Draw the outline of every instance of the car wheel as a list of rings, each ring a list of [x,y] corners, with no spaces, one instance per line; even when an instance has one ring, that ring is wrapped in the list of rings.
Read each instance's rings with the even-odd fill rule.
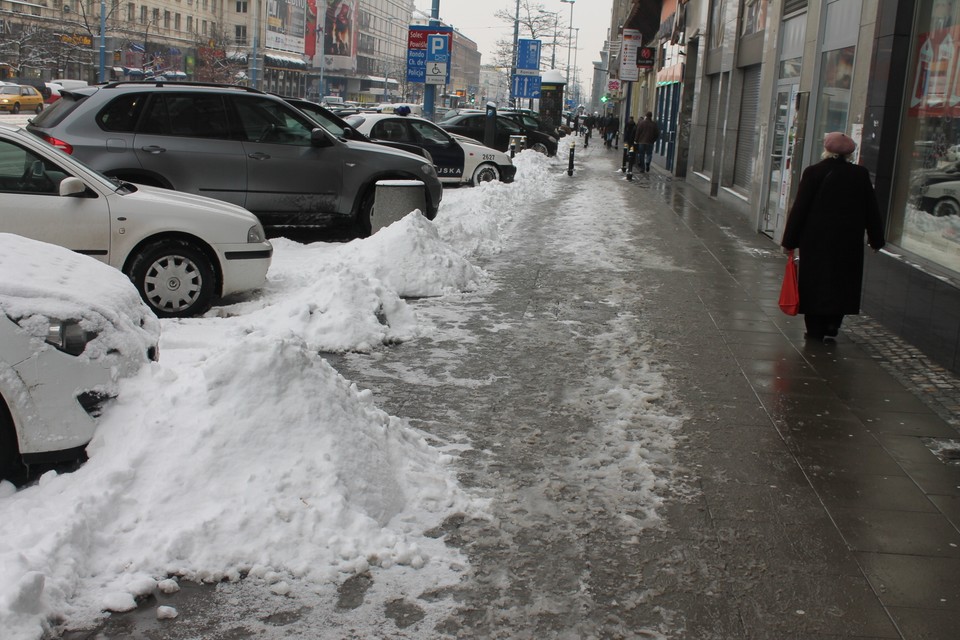
[[[548,150],[547,146],[543,143],[537,142],[539,143],[535,143],[530,147],[533,151],[547,155],[548,154]]]
[[[474,170],[472,178],[472,184],[475,186],[485,182],[492,182],[500,180],[500,174],[499,169],[494,165],[485,163],[480,165]]]
[[[942,198],[933,205],[932,214],[937,217],[941,217],[960,214],[960,204],[955,200],[951,198]]]
[[[27,469],[20,457],[16,434],[12,419],[4,402],[0,398],[0,480],[7,480],[17,484],[27,479]]]
[[[372,232],[372,218],[375,200],[375,189],[370,189],[364,195],[360,205],[355,223],[355,232],[358,237],[363,238],[369,237]]]
[[[184,317],[198,315],[206,311],[212,304],[215,288],[215,276],[213,267],[205,254],[189,242],[178,240],[166,240],[146,246],[133,261],[128,274],[143,298],[158,317]]]
[[[12,113],[15,114],[19,114],[20,110],[20,105],[19,103],[15,103],[12,108]]]
[[[44,108],[42,104],[41,104],[36,107],[35,112],[36,114],[40,114]]]

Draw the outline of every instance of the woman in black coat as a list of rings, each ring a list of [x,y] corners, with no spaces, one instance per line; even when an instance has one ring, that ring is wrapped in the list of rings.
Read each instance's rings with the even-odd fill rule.
[[[824,340],[835,338],[845,314],[859,314],[864,260],[863,239],[865,230],[870,245],[876,252],[885,244],[882,222],[873,186],[867,169],[849,161],[856,148],[854,141],[843,133],[834,132],[825,135],[823,159],[803,171],[796,198],[790,210],[781,244],[786,249],[799,249],[799,312],[805,315],[806,338]]]

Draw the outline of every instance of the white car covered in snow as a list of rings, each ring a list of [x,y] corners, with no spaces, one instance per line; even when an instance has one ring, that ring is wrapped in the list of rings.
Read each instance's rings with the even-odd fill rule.
[[[60,150],[21,129],[0,124],[0,232],[13,233],[62,246],[93,257],[125,272],[158,317],[179,317],[204,313],[216,298],[262,287],[272,256],[272,248],[257,217],[241,207],[207,197],[110,180]]]
[[[92,439],[102,402],[114,395],[119,378],[136,372],[144,363],[157,358],[159,322],[125,275],[100,262],[60,247],[0,232],[0,479],[18,480],[25,476],[27,464],[82,458],[85,445]]]
[[[452,134],[426,119],[410,115],[405,116],[394,113],[364,114],[349,116],[346,120],[349,125],[375,142],[400,143],[415,145],[429,152],[441,182],[445,184],[464,184],[473,185],[493,181],[512,182],[516,173],[516,168],[507,154],[492,148],[484,146],[474,140]]]

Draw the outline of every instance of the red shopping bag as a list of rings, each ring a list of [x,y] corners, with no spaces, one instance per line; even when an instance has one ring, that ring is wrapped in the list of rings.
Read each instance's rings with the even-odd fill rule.
[[[794,255],[794,250],[789,251],[779,299],[779,305],[782,311],[787,315],[794,316],[798,314],[799,306],[799,300],[798,279]]]

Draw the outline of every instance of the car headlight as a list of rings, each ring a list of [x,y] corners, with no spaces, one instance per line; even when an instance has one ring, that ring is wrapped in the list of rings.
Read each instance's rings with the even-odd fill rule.
[[[421,170],[425,175],[430,176],[435,176],[436,172],[434,166],[431,164],[421,164]]]
[[[260,243],[264,242],[265,238],[265,234],[262,225],[259,223],[249,228],[247,236],[247,243]]]
[[[60,321],[51,319],[45,341],[59,350],[74,356],[78,356],[83,353],[88,343],[97,338],[97,333],[82,329],[79,322],[72,320]]]

